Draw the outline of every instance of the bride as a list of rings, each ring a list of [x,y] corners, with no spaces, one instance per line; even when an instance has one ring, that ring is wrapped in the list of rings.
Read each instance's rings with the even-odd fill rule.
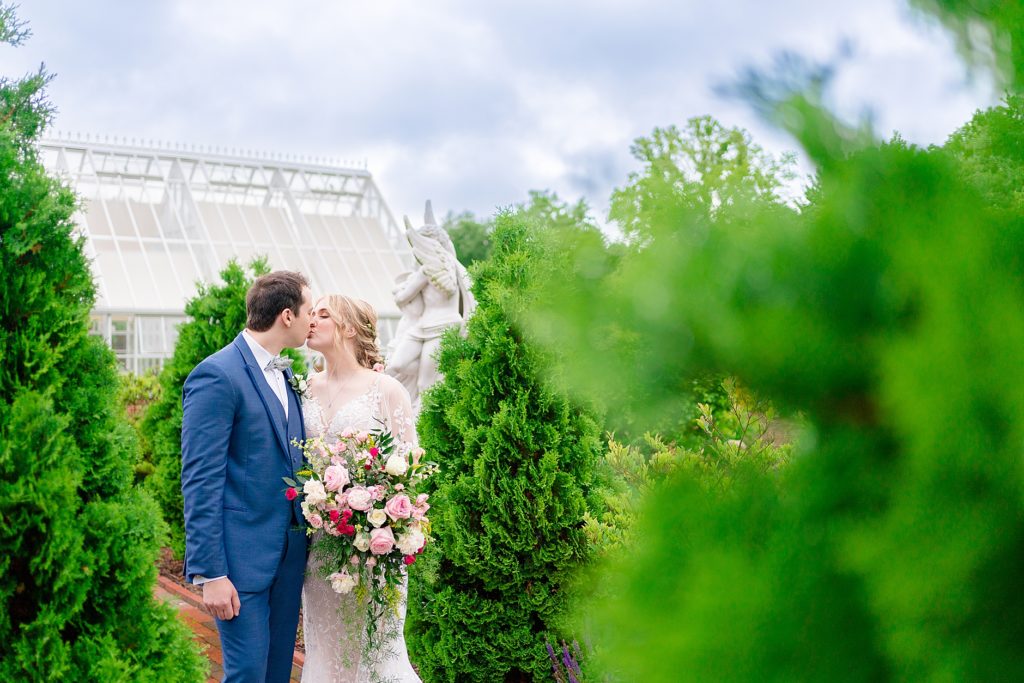
[[[308,347],[322,354],[326,362],[325,369],[311,377],[303,408],[307,435],[322,434],[329,444],[346,428],[367,431],[383,428],[391,431],[399,452],[413,449],[417,442],[408,392],[397,380],[373,369],[382,361],[376,341],[376,312],[367,302],[342,295],[327,295],[314,304],[314,317],[308,339]],[[379,681],[416,682],[420,681],[409,661],[403,633],[405,615],[405,584],[398,616],[390,615],[379,630],[387,635],[385,642],[369,656],[363,652],[365,605],[357,603],[354,594],[337,594],[317,570],[315,551],[310,557],[302,594],[304,635],[306,651],[302,675],[302,683],[359,683]]]

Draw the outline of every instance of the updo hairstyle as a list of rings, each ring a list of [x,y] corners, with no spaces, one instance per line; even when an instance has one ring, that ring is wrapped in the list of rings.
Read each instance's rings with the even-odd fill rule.
[[[377,363],[384,363],[377,341],[377,315],[373,307],[366,301],[339,294],[325,296],[325,307],[329,315],[336,325],[334,332],[334,345],[340,349],[343,341],[342,332],[347,324],[356,330],[356,334],[353,338],[356,360],[362,366],[372,370]]]

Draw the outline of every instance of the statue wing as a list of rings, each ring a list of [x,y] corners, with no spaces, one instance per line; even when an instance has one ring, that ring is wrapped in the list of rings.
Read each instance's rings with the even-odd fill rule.
[[[435,225],[426,225],[418,230],[407,227],[407,236],[416,259],[423,266],[424,272],[433,284],[449,296],[459,291],[458,272],[459,265],[454,255],[454,248],[448,235],[443,229]]]

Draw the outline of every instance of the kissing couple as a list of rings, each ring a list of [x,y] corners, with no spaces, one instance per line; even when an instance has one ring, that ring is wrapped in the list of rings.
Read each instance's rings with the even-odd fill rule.
[[[402,631],[405,612],[405,585],[398,613],[385,616],[391,637],[386,650],[371,657],[361,649],[362,609],[353,593],[338,595],[318,573],[310,556],[300,502],[283,496],[282,481],[303,469],[303,452],[295,443],[315,435],[336,442],[346,428],[369,431],[385,426],[401,449],[413,449],[417,443],[409,394],[400,382],[380,371],[383,361],[377,342],[377,314],[369,303],[340,294],[324,295],[314,302],[306,277],[297,272],[277,271],[257,278],[246,294],[247,325],[230,344],[200,362],[187,378],[183,390],[182,447],[182,484],[186,537],[184,574],[191,583],[202,585],[204,605],[216,619],[222,647],[225,683],[287,682],[290,678],[301,600],[306,653],[301,680],[306,683],[358,683],[377,680],[420,681],[409,661]],[[323,355],[325,369],[311,376],[301,396],[293,386],[289,359],[280,356],[282,349],[304,346]]]

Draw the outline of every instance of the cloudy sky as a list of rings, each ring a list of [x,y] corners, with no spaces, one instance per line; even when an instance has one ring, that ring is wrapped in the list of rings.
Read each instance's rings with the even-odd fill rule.
[[[22,48],[0,47],[0,74],[15,77],[44,63],[56,76],[49,93],[58,110],[56,130],[365,161],[395,214],[419,215],[423,200],[431,197],[438,212],[470,210],[482,216],[525,198],[529,189],[553,189],[566,199],[587,198],[599,220],[606,213],[609,194],[636,166],[629,153],[630,142],[658,126],[683,123],[690,117],[709,113],[726,124],[746,127],[765,149],[790,150],[792,141],[761,123],[745,104],[714,94],[747,65],[765,65],[782,49],[819,59],[831,59],[845,40],[853,47],[853,55],[841,63],[834,89],[834,105],[848,116],[871,110],[881,136],[897,130],[914,143],[940,143],[976,109],[991,104],[998,95],[985,77],[969,78],[944,32],[897,1],[743,0],[622,0],[496,1],[206,0],[109,1],[23,0],[19,13],[34,34]]]

